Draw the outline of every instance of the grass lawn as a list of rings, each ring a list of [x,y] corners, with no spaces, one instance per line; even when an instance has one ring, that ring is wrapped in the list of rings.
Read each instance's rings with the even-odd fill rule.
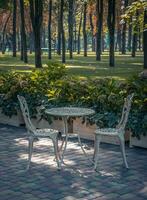
[[[133,59],[130,54],[124,55],[122,55],[118,53],[116,53],[116,65],[113,69],[113,67],[109,67],[108,62],[109,58],[107,52],[103,53],[101,62],[95,60],[95,53],[91,53],[88,53],[88,57],[83,57],[83,54],[79,55],[75,54],[73,60],[69,60],[69,56],[67,53],[66,60],[66,66],[68,73],[76,76],[80,78],[93,77],[113,77],[121,79],[124,79],[133,75],[137,74],[142,71],[143,67],[143,57],[142,53],[137,53],[137,56]],[[20,72],[30,72],[33,68],[34,70],[34,55],[29,55],[29,63],[25,65],[22,61],[21,62],[18,54],[17,58],[13,58],[11,53],[7,53],[4,55],[0,54],[0,71],[4,71],[13,70]],[[48,57],[47,59],[47,54],[43,54],[42,58],[43,66],[45,66],[45,64],[49,62]],[[58,56],[53,54],[53,57],[52,61],[57,61],[61,62],[61,58]]]

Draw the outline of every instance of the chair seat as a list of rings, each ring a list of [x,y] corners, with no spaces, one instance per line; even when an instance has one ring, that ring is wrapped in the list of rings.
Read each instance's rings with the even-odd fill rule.
[[[56,134],[57,136],[58,132],[59,131],[52,129],[36,129],[35,132],[35,136],[42,137],[51,137],[55,135]]]
[[[99,135],[103,135],[114,136],[118,136],[118,135],[120,132],[120,130],[115,128],[105,128],[101,129],[97,129],[95,132],[95,134]]]

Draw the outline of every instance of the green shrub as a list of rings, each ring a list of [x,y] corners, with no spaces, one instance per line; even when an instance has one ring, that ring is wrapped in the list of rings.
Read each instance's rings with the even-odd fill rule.
[[[53,83],[63,76],[64,74],[65,76],[65,66],[61,64],[57,63],[49,63],[47,67],[39,70],[35,70],[31,73],[20,74],[15,72],[1,73],[0,76],[0,94],[4,94],[3,100],[1,100],[0,105],[2,108],[2,112],[7,115],[10,116],[17,113],[17,109],[19,109],[19,103],[18,105],[17,95],[19,94],[25,96],[28,102],[30,108],[30,112],[32,116],[35,116],[37,111],[36,112],[36,107],[42,104],[42,102],[47,101],[47,95],[49,91],[52,91],[52,87]]]
[[[89,123],[93,123],[96,122],[99,127],[115,127],[119,120],[121,115],[124,99],[128,94],[133,92],[135,94],[127,126],[133,131],[134,136],[139,138],[141,134],[146,134],[147,126],[147,80],[143,80],[138,78],[139,77],[134,77],[130,80],[126,81],[122,81],[113,79],[103,78],[105,79],[94,79],[80,80],[74,77],[66,76],[65,66],[55,63],[50,63],[47,68],[40,70],[36,70],[29,74],[20,74],[12,72],[8,73],[0,74],[0,93],[5,95],[0,98],[0,106],[6,115],[11,116],[17,113],[17,109],[19,109],[19,105],[17,99],[17,94],[25,96],[29,105],[31,116],[36,116],[36,107],[42,105],[48,108],[58,106],[77,106],[88,107],[92,108],[96,111],[95,115],[89,118]],[[42,115],[46,118],[48,116]]]
[[[133,135],[139,138],[140,138],[140,134],[146,135],[147,131],[147,79],[143,79],[136,77],[131,78],[133,79],[128,80],[127,86],[127,90],[134,93],[135,94],[132,107],[132,111],[130,115],[128,125],[133,131]]]

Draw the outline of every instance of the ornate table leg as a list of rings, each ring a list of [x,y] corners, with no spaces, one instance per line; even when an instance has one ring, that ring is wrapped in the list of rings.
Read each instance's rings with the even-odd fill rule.
[[[81,135],[77,134],[78,138],[79,146],[80,144],[81,149],[83,152],[86,158],[93,164],[94,164],[93,160],[89,158],[86,152],[83,147],[80,136]]]
[[[62,148],[64,143],[65,141],[65,143],[62,155],[61,156],[61,163],[63,163],[64,155],[67,147],[68,137],[68,121],[67,123],[68,117],[63,117],[64,127],[65,140],[63,142],[61,146]]]

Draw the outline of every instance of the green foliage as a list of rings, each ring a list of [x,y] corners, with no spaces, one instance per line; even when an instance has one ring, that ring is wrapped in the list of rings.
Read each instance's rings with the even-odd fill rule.
[[[141,134],[146,135],[147,131],[147,86],[147,80],[136,78],[138,77],[134,77],[128,81],[127,88],[128,86],[127,90],[134,93],[135,95],[133,103],[133,108],[131,113],[129,122],[128,126],[133,130],[133,135],[139,138],[140,138],[140,133],[143,133]]]
[[[0,9],[8,9],[10,6],[10,2],[12,1],[8,0],[0,0]]]
[[[46,101],[48,92],[52,90],[52,84],[64,75],[65,75],[65,66],[61,64],[55,63],[49,63],[47,67],[39,70],[35,70],[31,73],[27,74],[20,74],[15,72],[1,73],[0,76],[0,93],[5,95],[4,96],[4,100],[0,102],[0,106],[2,107],[3,111],[6,115],[11,116],[17,113],[17,110],[19,107],[17,99],[17,95],[20,94],[25,96],[30,106],[31,115],[35,115],[36,113],[36,106],[42,105],[42,101]]]
[[[140,134],[146,134],[147,126],[147,81],[134,76],[131,80],[123,81],[108,78],[98,79],[94,79],[80,80],[74,77],[66,76],[65,67],[62,65],[50,63],[47,69],[36,70],[29,74],[8,73],[0,74],[0,93],[5,95],[1,97],[0,106],[5,114],[10,116],[17,113],[17,109],[19,109],[19,105],[17,99],[17,94],[23,95],[27,100],[32,116],[35,116],[37,112],[36,108],[41,105],[48,108],[52,107],[61,106],[79,106],[93,108],[97,113],[89,119],[89,123],[95,123],[100,127],[115,127],[119,120],[121,115],[124,99],[127,95],[133,92],[135,95],[134,97],[130,115],[129,114],[128,128],[132,129],[134,136],[139,138]],[[43,114],[43,117],[48,117]]]
[[[127,21],[133,24],[134,27],[136,27],[140,28],[140,30],[144,29],[144,31],[147,27],[147,24],[144,24],[144,15],[145,11],[147,8],[147,1],[145,0],[137,0],[134,2],[129,6],[128,6],[124,15],[122,15],[122,18]],[[136,18],[136,14],[138,13],[138,15]]]

